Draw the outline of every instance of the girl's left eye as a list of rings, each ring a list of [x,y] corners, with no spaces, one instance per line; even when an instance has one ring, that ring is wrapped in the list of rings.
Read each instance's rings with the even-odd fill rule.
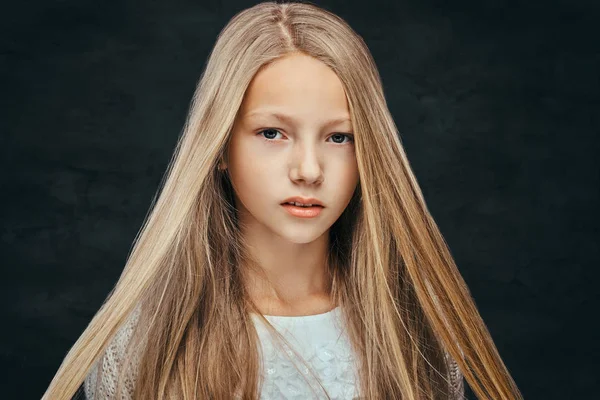
[[[257,133],[262,136],[263,140],[271,141],[276,138],[275,137],[271,137],[272,135],[276,136],[276,135],[281,133],[280,131],[274,128],[267,128]],[[330,138],[334,138],[335,137],[339,139],[340,138],[343,140],[344,137],[349,139],[347,142],[336,142],[334,143],[341,144],[350,143],[354,141],[354,138],[352,134],[346,133],[334,133],[334,134],[330,136]],[[266,134],[270,137],[265,137],[264,133],[268,133]]]

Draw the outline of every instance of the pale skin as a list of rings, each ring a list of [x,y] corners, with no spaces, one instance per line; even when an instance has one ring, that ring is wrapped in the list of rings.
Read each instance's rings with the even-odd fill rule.
[[[259,70],[247,90],[236,119],[227,153],[227,163],[222,162],[221,168],[227,168],[235,193],[235,200],[243,236],[250,243],[250,252],[257,259],[272,283],[273,289],[254,273],[249,273],[246,283],[251,297],[264,315],[311,315],[330,311],[333,307],[329,293],[330,282],[326,272],[326,257],[329,246],[329,229],[342,213],[350,201],[359,179],[348,104],[342,84],[335,72],[318,60],[295,52]],[[290,215],[280,203],[292,196],[313,197],[319,199],[324,206],[319,216],[312,218],[300,218]],[[282,121],[273,116],[272,111],[291,117],[289,121]]]

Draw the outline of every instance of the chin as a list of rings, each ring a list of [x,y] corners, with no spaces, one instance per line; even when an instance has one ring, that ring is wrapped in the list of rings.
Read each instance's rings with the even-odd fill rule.
[[[284,239],[291,243],[298,244],[306,244],[311,243],[321,238],[325,233],[327,235],[328,229],[323,232],[312,229],[307,227],[304,229],[295,229],[294,232],[279,232],[278,235]]]

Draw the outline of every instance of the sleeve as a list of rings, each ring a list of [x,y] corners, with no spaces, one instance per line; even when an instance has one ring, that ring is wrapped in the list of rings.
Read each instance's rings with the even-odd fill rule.
[[[448,368],[448,376],[450,383],[450,399],[455,400],[464,400],[465,396],[464,377],[458,365],[452,356],[446,351],[445,355]]]
[[[455,360],[451,360],[449,366],[449,376],[450,376],[452,399],[456,399],[458,400],[465,399],[464,379],[463,375],[460,370]]]
[[[133,368],[128,368],[123,380],[123,390],[121,396],[117,398],[117,385],[120,372],[124,368],[123,359],[128,344],[139,317],[139,309],[136,309],[117,332],[106,348],[102,355],[94,364],[88,373],[84,381],[84,391],[87,400],[132,400],[135,387],[135,377],[137,370],[137,363],[134,363]]]

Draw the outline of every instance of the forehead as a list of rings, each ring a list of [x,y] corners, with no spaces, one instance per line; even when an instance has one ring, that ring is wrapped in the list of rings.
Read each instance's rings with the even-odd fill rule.
[[[328,121],[332,119],[349,119],[348,103],[343,85],[336,73],[320,61],[302,54],[293,54],[277,60],[259,70],[254,77],[245,93],[240,112],[244,118],[261,118],[267,116],[284,117],[293,114],[297,120],[304,118],[319,119],[323,118]]]

